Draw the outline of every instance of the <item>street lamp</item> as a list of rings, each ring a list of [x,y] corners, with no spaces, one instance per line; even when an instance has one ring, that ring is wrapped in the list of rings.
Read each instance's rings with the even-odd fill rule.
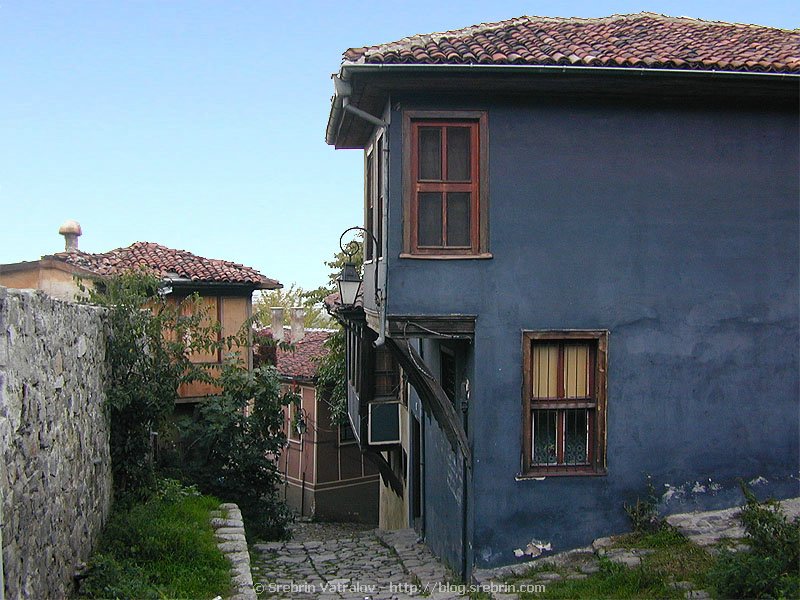
[[[356,240],[352,240],[345,245],[343,243],[344,236],[348,233],[356,230],[361,232],[366,236],[370,238],[370,242],[374,243],[376,249],[375,256],[377,256],[378,241],[371,232],[359,226],[355,226],[347,229],[341,234],[339,242],[341,251],[349,258],[344,265],[341,273],[337,280],[341,304],[346,307],[351,308],[355,306],[363,281],[359,275],[352,258],[358,250],[359,244]],[[380,293],[378,285],[378,262],[376,257],[374,261],[375,267],[374,283],[375,287],[375,305],[380,306]]]
[[[345,306],[351,307],[355,305],[359,293],[362,285],[362,281],[358,274],[355,264],[352,261],[352,255],[348,255],[348,260],[345,264],[337,281],[341,304]]]

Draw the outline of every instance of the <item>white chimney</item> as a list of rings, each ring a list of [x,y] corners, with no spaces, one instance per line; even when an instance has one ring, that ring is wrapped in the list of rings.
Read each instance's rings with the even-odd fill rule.
[[[284,322],[284,308],[280,307],[272,307],[271,310],[272,319],[271,324],[271,330],[274,341],[282,341],[284,336],[283,324]]]
[[[305,333],[304,326],[304,308],[300,307],[294,307],[290,309],[291,313],[291,325],[292,343],[296,343],[303,339]]]
[[[65,239],[65,252],[70,253],[78,252],[78,237],[82,235],[81,225],[76,220],[67,220],[59,227],[59,234],[63,235]]]

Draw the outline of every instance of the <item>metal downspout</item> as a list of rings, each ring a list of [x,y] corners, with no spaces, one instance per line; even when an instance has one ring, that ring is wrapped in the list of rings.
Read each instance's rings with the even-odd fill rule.
[[[373,344],[377,347],[384,345],[386,334],[386,304],[388,285],[388,242],[389,184],[389,125],[391,117],[391,109],[389,109],[389,117],[383,121],[381,150],[383,154],[382,167],[382,188],[381,193],[383,198],[382,223],[381,257],[379,261],[379,277],[375,284],[379,286],[382,274],[383,285],[381,289],[381,303],[379,309],[379,335]]]

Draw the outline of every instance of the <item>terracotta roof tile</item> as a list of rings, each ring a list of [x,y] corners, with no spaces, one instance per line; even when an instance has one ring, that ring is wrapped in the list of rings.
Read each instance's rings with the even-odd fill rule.
[[[324,345],[325,341],[333,334],[335,330],[319,329],[307,329],[302,340],[293,343],[294,351],[277,349],[277,362],[276,367],[280,375],[288,377],[310,380],[316,377],[319,359],[327,354],[328,350]],[[284,341],[291,343],[291,328],[284,326]],[[260,330],[261,333],[271,334],[271,328],[267,327]]]
[[[116,275],[128,271],[143,268],[151,270],[160,277],[187,280],[205,283],[221,283],[252,284],[262,288],[271,289],[281,286],[277,281],[266,277],[254,269],[240,264],[218,259],[208,259],[183,250],[172,249],[151,242],[136,242],[130,246],[96,254],[81,252],[59,253],[46,257],[56,259],[87,270],[102,276]]]
[[[685,17],[672,17],[645,12],[637,14],[588,19],[573,18],[521,17],[495,23],[483,24],[452,31],[407,37],[395,42],[346,50],[343,63],[392,64],[467,64],[476,63],[502,65],[550,65],[744,71],[790,73],[800,73],[800,30],[784,30],[764,26],[707,21]]]

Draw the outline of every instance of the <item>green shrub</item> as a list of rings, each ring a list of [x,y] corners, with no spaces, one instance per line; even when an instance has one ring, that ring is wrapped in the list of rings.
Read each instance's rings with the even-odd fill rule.
[[[147,501],[133,504],[125,508],[116,508],[104,530],[98,551],[91,559],[86,575],[80,585],[80,596],[86,598],[116,598],[120,600],[146,598],[211,598],[230,590],[230,564],[217,547],[215,538],[209,523],[209,512],[220,504],[216,498],[198,495],[196,490],[181,488],[172,481],[160,486],[167,494],[155,494]]]
[[[776,501],[770,500],[760,503],[746,486],[741,484],[747,502],[741,513],[740,518],[746,533],[745,541],[749,547],[749,551],[732,552],[727,549],[722,550],[717,561],[708,575],[719,596],[727,598],[800,598],[800,517],[790,522]]]
[[[250,371],[234,364],[223,366],[219,381],[223,391],[219,396],[208,398],[198,406],[194,418],[183,422],[178,460],[182,477],[195,483],[205,492],[217,495],[238,504],[247,522],[248,532],[265,539],[279,539],[286,536],[290,513],[277,492],[281,479],[276,460],[286,443],[283,407],[297,399],[297,394],[283,392],[274,366],[262,366]]]
[[[218,341],[219,324],[207,325],[206,312],[195,294],[177,303],[168,301],[162,289],[162,282],[151,272],[143,270],[129,272],[105,279],[102,284],[89,290],[88,302],[107,307],[110,327],[106,352],[109,374],[107,389],[107,406],[110,418],[110,447],[115,495],[122,503],[146,497],[155,480],[150,433],[159,431],[172,411],[180,383],[197,380],[211,381],[209,373],[190,360],[191,353],[216,349],[229,340]]]

